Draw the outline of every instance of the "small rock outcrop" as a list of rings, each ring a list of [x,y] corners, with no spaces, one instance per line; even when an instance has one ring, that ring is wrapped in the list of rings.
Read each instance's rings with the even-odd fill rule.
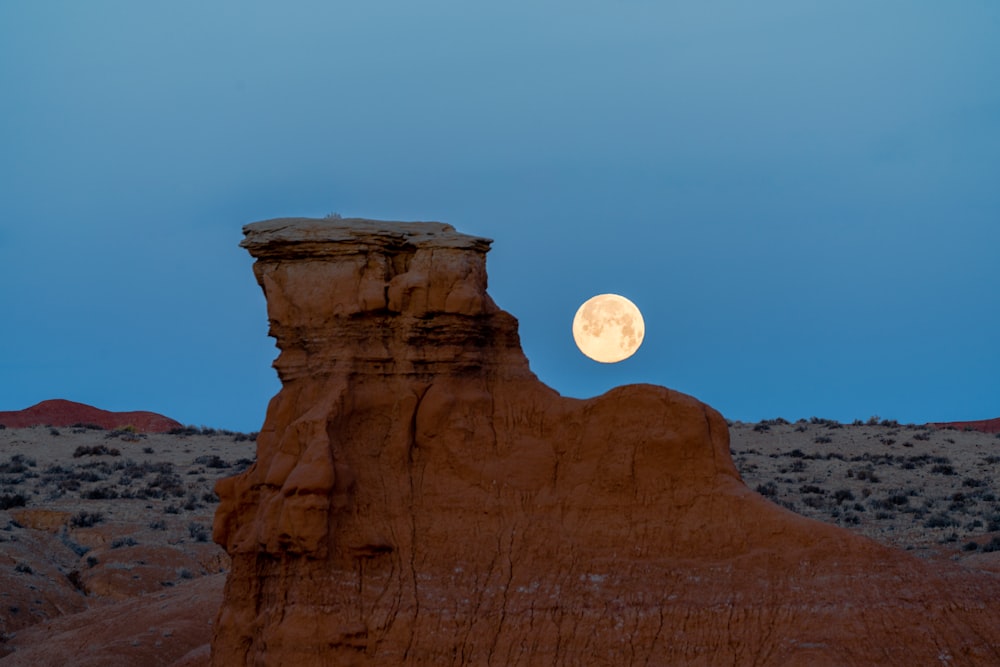
[[[154,433],[163,433],[182,426],[179,422],[154,412],[142,411],[114,412],[100,409],[86,404],[60,399],[49,399],[19,411],[0,411],[0,423],[11,428],[23,428],[42,425],[58,427],[65,427],[81,424],[95,425],[105,429],[112,429],[130,426],[139,431]]]
[[[1000,417],[992,419],[950,422],[937,422],[927,424],[934,428],[943,429],[972,430],[987,433],[1000,434]]]
[[[534,377],[520,348],[516,321],[488,297],[485,258],[491,241],[458,233],[446,224],[339,220],[281,219],[247,225],[243,245],[256,259],[253,271],[266,296],[270,327],[280,352],[274,364],[283,385],[268,407],[254,467],[219,482],[214,537],[233,559],[213,634],[212,665],[748,665],[997,664],[1000,660],[1000,583],[989,575],[925,562],[852,533],[793,514],[746,488],[730,458],[727,423],[718,412],[689,396],[650,384],[625,386],[588,400],[564,398]]]

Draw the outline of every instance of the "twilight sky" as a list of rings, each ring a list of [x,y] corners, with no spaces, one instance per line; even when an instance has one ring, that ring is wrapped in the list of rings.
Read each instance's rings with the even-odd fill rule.
[[[538,377],[567,396],[591,396],[623,383],[651,382],[694,395],[736,421],[817,416],[847,420],[875,415],[910,422],[1000,417],[1000,4],[991,0],[680,1],[248,1],[18,0],[0,5],[0,410],[19,409],[48,398],[66,398],[113,410],[153,409],[188,424],[257,431],[277,384],[263,301],[240,243],[242,224],[274,217],[327,215],[450,222],[461,231],[496,239],[488,261],[491,295],[520,320],[523,346]],[[635,357],[610,367],[589,361],[573,345],[569,324],[580,302],[599,292],[620,292],[642,308],[648,332]]]

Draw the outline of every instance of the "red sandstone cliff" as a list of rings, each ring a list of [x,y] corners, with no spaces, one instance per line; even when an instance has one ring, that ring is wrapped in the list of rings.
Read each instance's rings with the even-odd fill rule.
[[[961,430],[969,429],[989,433],[1000,433],[1000,417],[994,419],[952,422],[941,422],[929,423],[928,425],[935,428],[953,428]]]
[[[140,431],[147,432],[167,432],[182,425],[174,420],[153,412],[143,411],[115,412],[104,410],[84,404],[62,399],[50,399],[18,411],[0,411],[0,424],[13,428],[22,428],[40,425],[64,427],[80,423],[97,425],[109,429],[131,426]]]
[[[485,256],[490,243],[441,224],[285,219],[248,225],[243,245],[257,259],[253,270],[267,297],[269,322],[281,354],[274,363],[284,387],[269,405],[254,467],[220,483],[214,537],[234,559],[213,639],[213,665],[833,665],[1000,664],[1000,581],[987,575],[936,567],[838,528],[800,517],[768,502],[744,486],[729,456],[727,424],[716,411],[688,396],[654,385],[625,386],[588,401],[562,397],[535,379],[520,348],[516,320],[496,306],[486,292]]]

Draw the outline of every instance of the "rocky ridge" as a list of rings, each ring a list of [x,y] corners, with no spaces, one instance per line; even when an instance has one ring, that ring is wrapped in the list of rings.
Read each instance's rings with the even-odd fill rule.
[[[112,412],[77,402],[62,399],[49,399],[19,411],[0,411],[0,424],[12,428],[23,428],[41,425],[56,427],[66,427],[78,425],[95,425],[105,429],[114,429],[129,427],[140,432],[163,433],[182,427],[179,422],[154,412],[144,411]]]
[[[269,405],[255,465],[241,475],[219,481],[214,537],[233,558],[211,648],[213,665],[536,664],[728,664],[838,665],[1000,663],[1000,582],[990,574],[928,563],[836,527],[793,514],[753,492],[742,482],[730,456],[728,428],[721,414],[689,396],[651,385],[624,386],[589,400],[563,398],[534,378],[519,345],[516,320],[496,306],[486,293],[485,256],[490,243],[439,223],[282,219],[247,225],[243,244],[257,260],[253,270],[265,294],[283,388]]]

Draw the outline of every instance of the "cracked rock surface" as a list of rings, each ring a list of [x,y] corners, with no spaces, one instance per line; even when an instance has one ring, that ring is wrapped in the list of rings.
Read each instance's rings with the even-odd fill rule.
[[[743,484],[730,456],[728,427],[719,412],[691,397],[656,385],[628,385],[588,400],[565,398],[535,378],[520,348],[516,320],[488,297],[485,258],[491,241],[458,233],[449,224],[279,218],[246,226],[243,246],[255,257],[254,272],[267,298],[268,319],[280,353],[274,365],[284,386],[269,404],[254,466],[219,483],[214,538],[233,558],[212,644],[212,665],[747,665],[1000,664],[1000,581],[992,574],[926,562],[840,528],[798,516],[766,500]]]

